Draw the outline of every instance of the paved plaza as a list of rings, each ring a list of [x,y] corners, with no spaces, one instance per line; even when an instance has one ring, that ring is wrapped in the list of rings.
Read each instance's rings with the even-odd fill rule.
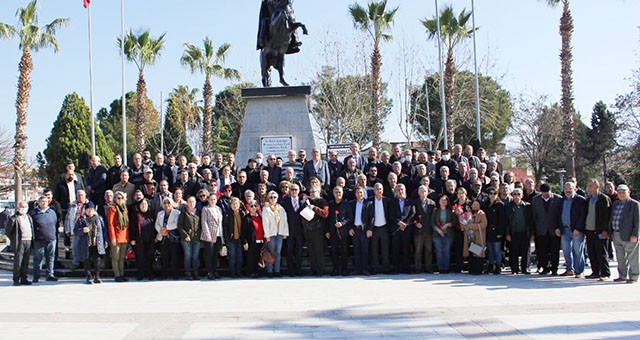
[[[110,278],[100,285],[85,285],[82,279],[64,279],[58,283],[45,282],[32,286],[12,287],[10,273],[2,271],[0,275],[0,297],[4,307],[0,315],[0,339],[256,339],[356,339],[390,337],[406,339],[469,339],[492,338],[515,339],[555,339],[640,338],[640,285],[532,275],[471,276],[462,274],[432,275],[410,275],[331,278],[234,279],[211,281],[154,281],[115,283]]]

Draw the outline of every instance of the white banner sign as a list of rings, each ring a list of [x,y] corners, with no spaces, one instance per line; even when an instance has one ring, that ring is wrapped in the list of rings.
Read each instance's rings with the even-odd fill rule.
[[[292,149],[292,136],[262,136],[261,139],[261,152],[265,156],[265,160],[271,153],[277,157],[280,157],[284,160],[286,160],[288,151]]]

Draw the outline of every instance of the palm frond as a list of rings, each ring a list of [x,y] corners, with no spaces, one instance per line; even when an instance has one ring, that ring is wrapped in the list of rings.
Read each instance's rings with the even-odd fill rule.
[[[6,39],[14,37],[16,34],[16,29],[14,26],[3,23],[0,22],[0,38],[6,38]]]

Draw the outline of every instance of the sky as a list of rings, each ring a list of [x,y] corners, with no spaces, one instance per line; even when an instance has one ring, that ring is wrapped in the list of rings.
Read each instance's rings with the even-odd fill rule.
[[[244,81],[260,83],[259,53],[255,49],[259,0],[193,0],[189,1],[145,0],[126,0],[125,5],[125,26],[127,30],[150,29],[153,36],[166,33],[166,44],[157,63],[145,70],[149,96],[159,108],[161,92],[166,100],[170,90],[178,85],[202,88],[202,75],[193,75],[179,63],[186,41],[200,46],[204,36],[210,36],[216,46],[226,42],[232,45],[226,66],[238,69]],[[513,97],[547,95],[553,102],[560,98],[560,72],[559,52],[561,40],[558,31],[561,8],[550,8],[543,0],[477,0],[476,4],[477,48],[481,71],[497,78]],[[571,2],[575,28],[573,39],[575,107],[587,123],[593,106],[599,100],[612,105],[617,95],[630,91],[630,74],[640,66],[638,54],[640,50],[640,0],[575,0]],[[46,141],[64,98],[68,93],[77,92],[89,102],[89,76],[87,12],[79,0],[40,0],[39,5],[40,26],[60,17],[70,18],[71,25],[58,31],[59,53],[54,54],[52,50],[41,50],[33,55],[32,88],[27,121],[28,157],[32,158],[46,147]],[[354,28],[346,7],[354,1],[329,0],[296,0],[294,4],[297,19],[307,25],[310,35],[302,37],[302,52],[286,59],[287,80],[292,85],[309,83],[332,55],[365,63],[367,52],[350,43],[368,38]],[[392,32],[394,41],[382,44],[382,81],[389,82],[390,96],[398,105],[404,77],[402,60],[409,60],[414,80],[438,69],[437,46],[428,40],[419,19],[435,15],[434,1],[424,0],[389,0],[389,6],[399,6]],[[94,111],[107,106],[121,95],[120,57],[115,40],[120,34],[120,0],[92,0],[94,87]],[[20,54],[18,40],[0,40],[0,127],[13,133],[15,128],[15,100]],[[2,0],[0,4],[0,22],[16,25],[15,10],[28,4],[28,0]],[[384,139],[390,141],[404,140],[398,125],[400,113],[397,104],[385,127]],[[135,65],[126,63],[126,91],[135,91],[137,76]],[[470,60],[471,46],[471,40],[459,50],[461,69],[473,69]],[[452,3],[456,12],[471,8],[471,0],[441,1],[440,7]],[[226,81],[213,80],[214,94],[232,83]],[[340,46],[324,47],[327,38],[341,40]]]

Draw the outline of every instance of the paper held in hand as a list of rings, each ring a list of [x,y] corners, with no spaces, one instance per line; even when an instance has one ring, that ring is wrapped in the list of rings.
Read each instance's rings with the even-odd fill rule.
[[[314,210],[309,206],[306,206],[300,213],[300,215],[308,221],[310,221],[314,218],[315,214]]]

